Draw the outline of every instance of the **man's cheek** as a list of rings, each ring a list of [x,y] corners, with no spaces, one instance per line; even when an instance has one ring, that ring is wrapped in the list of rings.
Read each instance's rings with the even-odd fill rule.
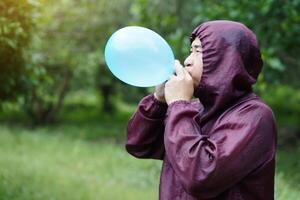
[[[192,69],[190,68],[186,68],[187,71],[190,75],[191,77],[193,73],[192,74]]]

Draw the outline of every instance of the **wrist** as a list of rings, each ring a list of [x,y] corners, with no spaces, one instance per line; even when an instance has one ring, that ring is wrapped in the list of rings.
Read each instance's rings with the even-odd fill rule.
[[[166,103],[165,98],[157,96],[156,92],[154,92],[154,98],[160,102],[165,103]]]
[[[169,105],[175,102],[191,102],[191,99],[185,98],[177,98],[175,99],[174,99],[167,101],[168,106]]]

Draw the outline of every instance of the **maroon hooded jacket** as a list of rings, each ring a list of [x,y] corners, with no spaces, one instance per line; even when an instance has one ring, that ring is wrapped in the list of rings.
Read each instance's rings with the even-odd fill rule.
[[[153,94],[144,97],[139,104],[138,109],[128,122],[126,148],[129,153],[138,158],[150,158],[163,160],[160,182],[160,191],[159,198],[163,200],[191,200],[200,199],[223,200],[269,200],[274,199],[274,182],[276,135],[275,120],[271,109],[257,96],[252,91],[252,86],[256,81],[263,64],[255,35],[244,25],[236,22],[226,21],[210,21],[202,24],[195,29],[191,36],[191,43],[197,36],[202,43],[203,53],[203,74],[199,87],[195,88],[194,95],[198,100],[190,102],[186,101],[175,101],[168,106],[155,99]]]

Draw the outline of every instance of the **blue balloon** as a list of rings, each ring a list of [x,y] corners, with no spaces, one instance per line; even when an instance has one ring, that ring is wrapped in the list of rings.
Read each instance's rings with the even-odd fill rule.
[[[137,26],[130,26],[117,30],[109,39],[105,48],[105,60],[111,72],[122,81],[133,86],[144,87],[150,87],[158,85],[167,80],[174,73],[174,56],[172,50],[168,44],[160,35],[149,29]]]

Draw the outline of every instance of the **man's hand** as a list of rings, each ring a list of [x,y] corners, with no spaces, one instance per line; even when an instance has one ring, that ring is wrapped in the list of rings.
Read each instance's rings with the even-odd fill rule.
[[[175,62],[175,69],[176,75],[172,75],[170,79],[166,82],[165,87],[165,99],[168,105],[175,101],[182,100],[190,101],[192,98],[194,90],[193,81],[193,80],[189,73],[183,67],[177,59]]]

